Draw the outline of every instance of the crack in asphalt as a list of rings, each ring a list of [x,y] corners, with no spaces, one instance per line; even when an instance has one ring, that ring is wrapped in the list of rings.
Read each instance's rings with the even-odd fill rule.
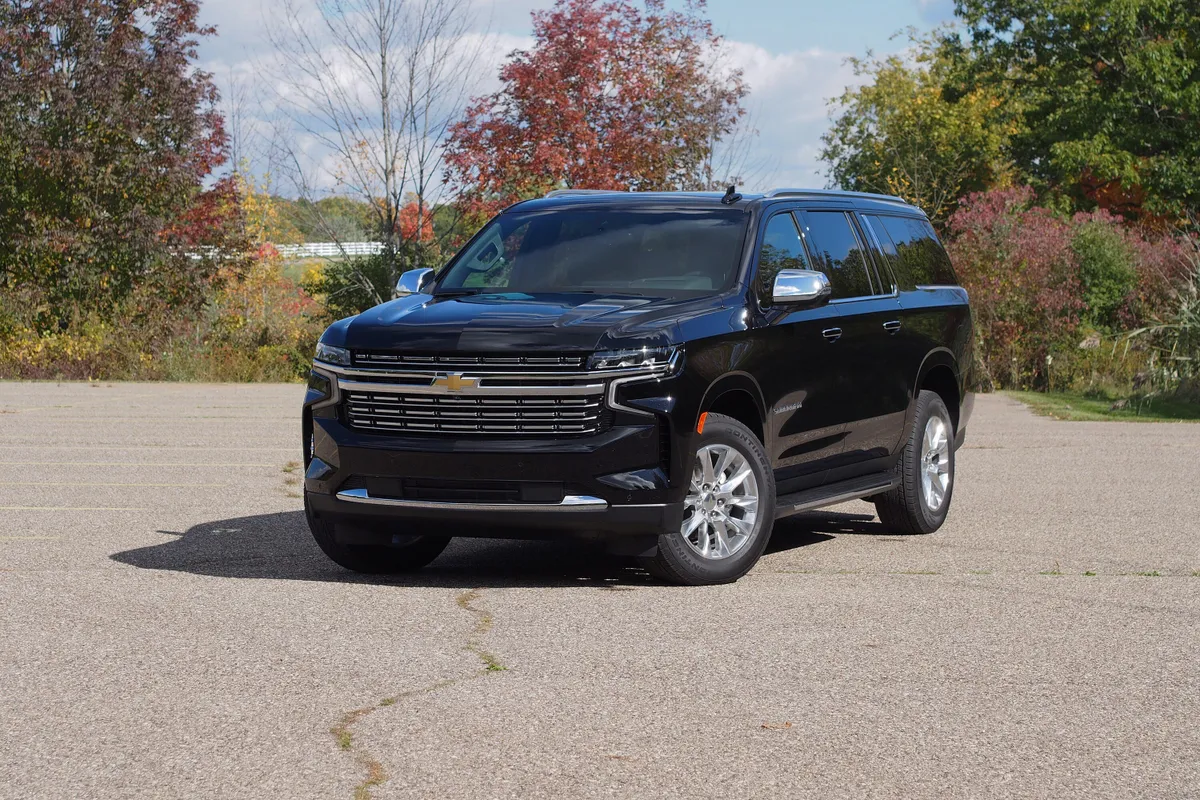
[[[456,605],[476,617],[476,621],[462,648],[484,662],[482,668],[472,673],[454,678],[445,678],[428,685],[383,698],[376,704],[349,710],[329,730],[338,748],[352,754],[365,773],[365,777],[354,789],[353,800],[372,800],[371,790],[387,781],[388,775],[381,761],[362,746],[355,744],[353,728],[357,723],[377,710],[395,705],[404,700],[432,693],[457,684],[507,670],[494,653],[484,648],[482,639],[494,627],[494,618],[490,611],[477,605],[483,590],[477,588],[460,593],[456,599]]]

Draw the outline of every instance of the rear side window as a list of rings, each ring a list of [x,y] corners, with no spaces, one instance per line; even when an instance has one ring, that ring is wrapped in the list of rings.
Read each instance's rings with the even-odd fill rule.
[[[799,230],[791,213],[785,211],[770,218],[765,229],[758,264],[758,293],[765,303],[769,303],[773,295],[774,280],[781,269],[810,269]]]
[[[873,292],[868,270],[867,255],[855,232],[846,213],[839,211],[808,211],[803,214],[808,226],[809,242],[813,249],[812,254],[820,269],[829,277],[835,299],[870,296]]]
[[[927,220],[915,218],[880,215],[867,217],[892,265],[901,290],[912,290],[918,286],[931,285],[958,285],[948,256],[937,238],[934,230]]]

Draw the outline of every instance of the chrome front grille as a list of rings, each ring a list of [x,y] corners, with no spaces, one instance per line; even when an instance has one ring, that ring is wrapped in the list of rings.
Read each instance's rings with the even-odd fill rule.
[[[429,369],[444,370],[484,370],[500,372],[505,370],[570,371],[583,369],[586,363],[586,357],[581,355],[528,355],[524,356],[447,354],[443,355],[422,355],[368,351],[353,351],[352,362],[356,367]]]
[[[615,411],[645,413],[616,404],[615,391],[626,382],[658,379],[677,369],[679,350],[668,364],[623,364],[588,370],[587,354],[512,355],[461,353],[442,355],[353,350],[350,365],[339,365],[317,360],[313,368],[334,378],[344,422],[357,430],[394,435],[559,435],[589,435],[603,432],[613,424]]]
[[[384,432],[514,434],[592,434],[599,429],[601,417],[601,399],[599,395],[583,396],[555,396],[548,394],[537,396],[465,396],[351,391],[346,393],[346,411],[349,423],[356,428]]]

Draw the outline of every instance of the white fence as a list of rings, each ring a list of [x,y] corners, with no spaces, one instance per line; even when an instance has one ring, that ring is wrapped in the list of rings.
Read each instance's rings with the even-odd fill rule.
[[[297,260],[311,258],[329,258],[347,256],[363,256],[379,254],[382,250],[382,244],[377,242],[321,242],[293,245],[275,245],[277,250],[282,258],[290,260]]]

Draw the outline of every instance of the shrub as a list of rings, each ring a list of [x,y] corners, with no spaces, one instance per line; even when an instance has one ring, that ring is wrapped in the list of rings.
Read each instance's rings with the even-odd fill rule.
[[[392,263],[381,255],[332,261],[306,275],[300,284],[308,293],[319,298],[328,318],[334,320],[357,314],[373,306],[391,299],[397,275]]]
[[[1045,388],[1048,360],[1053,350],[1071,345],[1084,308],[1069,223],[1046,209],[1032,206],[1034,194],[1028,187],[974,194],[965,199],[950,221],[949,248],[962,281],[971,296],[982,363],[995,386],[1021,388]]]
[[[1128,391],[1143,381],[1147,372],[1162,364],[1166,353],[1187,350],[1189,338],[1165,340],[1173,331],[1188,330],[1189,313],[1189,240],[1164,232],[1137,227],[1104,211],[1065,216],[1035,205],[1033,189],[1022,187],[975,194],[964,199],[948,224],[947,246],[971,298],[977,329],[979,362],[990,383],[1000,388]],[[1171,380],[1182,380],[1189,362],[1172,356]],[[1120,334],[1133,328],[1143,333],[1132,338]]]
[[[1078,217],[1071,246],[1076,262],[1086,310],[1084,316],[1085,321],[1094,327],[1112,331],[1121,327],[1123,318],[1128,321],[1133,312],[1129,305],[1136,300],[1138,277],[1135,265],[1135,253],[1114,219],[1105,214],[1093,219]]]
[[[28,308],[0,297],[0,378],[55,379],[254,381],[295,380],[306,372],[323,325],[318,304],[284,275],[275,260],[259,260],[242,279],[229,281],[196,312],[184,314],[148,294],[141,294],[117,307],[116,322],[108,322],[96,315],[64,318],[56,330],[39,332],[34,322],[39,306],[34,295],[24,295]]]

